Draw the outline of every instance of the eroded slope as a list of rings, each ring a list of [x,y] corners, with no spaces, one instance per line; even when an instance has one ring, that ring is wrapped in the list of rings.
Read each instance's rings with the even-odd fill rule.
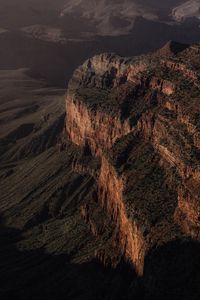
[[[94,160],[93,164],[88,164],[87,153],[70,143],[63,132],[65,115],[63,90],[50,87],[43,81],[31,79],[28,70],[0,71],[1,82],[0,87],[1,96],[0,104],[0,203],[0,299],[94,299],[98,297],[103,300],[105,294],[111,299],[115,298],[119,299],[135,277],[134,271],[130,269],[128,265],[124,263],[121,255],[112,242],[112,231],[114,227],[101,207],[97,202],[97,185],[93,177],[94,173],[84,172],[84,167],[80,170],[78,162],[81,161],[81,168],[84,164],[91,170],[96,170],[99,164],[98,160]],[[123,289],[115,285],[115,280],[119,281]],[[115,270],[111,267],[111,263],[119,266]]]

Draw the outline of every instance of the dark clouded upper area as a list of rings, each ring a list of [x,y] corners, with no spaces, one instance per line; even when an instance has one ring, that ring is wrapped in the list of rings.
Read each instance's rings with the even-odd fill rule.
[[[11,29],[16,27],[32,25],[39,23],[51,25],[55,24],[59,25],[65,23],[67,24],[71,20],[71,27],[76,27],[80,32],[87,31],[102,35],[116,35],[127,34],[133,28],[136,17],[141,17],[147,20],[152,20],[161,22],[180,21],[191,17],[195,17],[199,18],[200,0],[191,0],[187,1],[183,0],[170,0],[166,1],[152,0],[126,0],[122,1],[118,0],[60,0],[56,1],[50,0],[1,0],[0,3],[1,7],[0,16],[0,25],[3,29],[5,27]],[[75,24],[73,19],[76,15],[80,18],[75,21],[79,24]],[[82,26],[84,22],[86,26]]]
[[[200,0],[169,0],[165,1],[155,0],[59,0],[0,0],[0,42],[2,46],[0,50],[0,68],[10,68],[27,67],[36,70],[46,76],[55,77],[53,81],[61,80],[63,83],[65,78],[69,78],[73,70],[77,65],[90,56],[100,52],[116,52],[123,55],[135,55],[153,50],[161,46],[168,40],[175,40],[187,43],[198,41],[200,36]]]

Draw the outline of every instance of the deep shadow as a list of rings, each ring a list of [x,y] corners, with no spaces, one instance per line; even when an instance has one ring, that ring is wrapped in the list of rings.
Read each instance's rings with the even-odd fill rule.
[[[143,281],[145,286],[145,299],[152,300],[179,300],[177,299],[186,300],[195,300],[200,299],[200,244],[189,239],[177,240],[151,251],[147,256],[145,260],[145,269]]]
[[[96,260],[81,264],[75,264],[70,262],[70,257],[66,255],[61,255],[55,256],[45,253],[44,249],[20,252],[16,245],[22,239],[21,232],[17,230],[5,227],[1,220],[0,225],[0,299],[4,300],[17,299],[23,300],[28,299],[33,300],[37,299],[46,300],[64,299],[77,300],[139,300],[200,300],[200,244],[189,239],[173,241],[149,252],[145,259],[145,265],[144,276],[141,278],[137,278],[134,271],[131,266],[123,261],[119,264],[117,268],[106,267]]]
[[[130,287],[135,277],[135,273],[129,265],[123,262],[115,269],[109,267],[105,267],[97,261],[93,260],[87,263],[79,264],[74,264],[70,263],[70,257],[65,255],[53,256],[45,253],[43,249],[30,251],[21,252],[17,249],[16,244],[22,237],[18,230],[7,228],[1,222],[0,229],[0,300],[21,299],[43,299],[41,300],[50,299],[78,299],[83,300],[96,299],[94,300],[103,299],[107,300],[116,299],[127,299]]]

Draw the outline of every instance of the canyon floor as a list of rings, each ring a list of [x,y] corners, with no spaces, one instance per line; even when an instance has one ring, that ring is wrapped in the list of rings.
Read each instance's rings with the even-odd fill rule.
[[[199,102],[199,45],[189,46],[170,43],[157,54],[131,59],[105,54],[94,57],[76,70],[70,83],[67,95],[66,90],[49,86],[44,80],[32,78],[32,73],[27,69],[0,71],[0,254],[0,299],[97,299],[101,300],[136,299],[200,299],[199,197],[199,134],[198,130]],[[185,64],[185,59],[189,59],[192,53],[189,66]],[[65,98],[67,110],[66,117]]]

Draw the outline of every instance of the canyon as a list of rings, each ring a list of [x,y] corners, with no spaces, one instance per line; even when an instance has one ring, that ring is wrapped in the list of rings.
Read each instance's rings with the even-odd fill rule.
[[[15,70],[0,71],[0,223],[0,299],[18,299],[123,300],[137,299],[142,300],[195,300],[200,298],[200,184],[200,125],[199,121],[200,103],[200,44],[185,45],[170,41],[163,48],[148,54],[132,57],[122,57],[113,53],[104,53],[90,58],[76,69],[66,89],[52,87],[42,78],[32,77],[32,72],[26,68]]]

